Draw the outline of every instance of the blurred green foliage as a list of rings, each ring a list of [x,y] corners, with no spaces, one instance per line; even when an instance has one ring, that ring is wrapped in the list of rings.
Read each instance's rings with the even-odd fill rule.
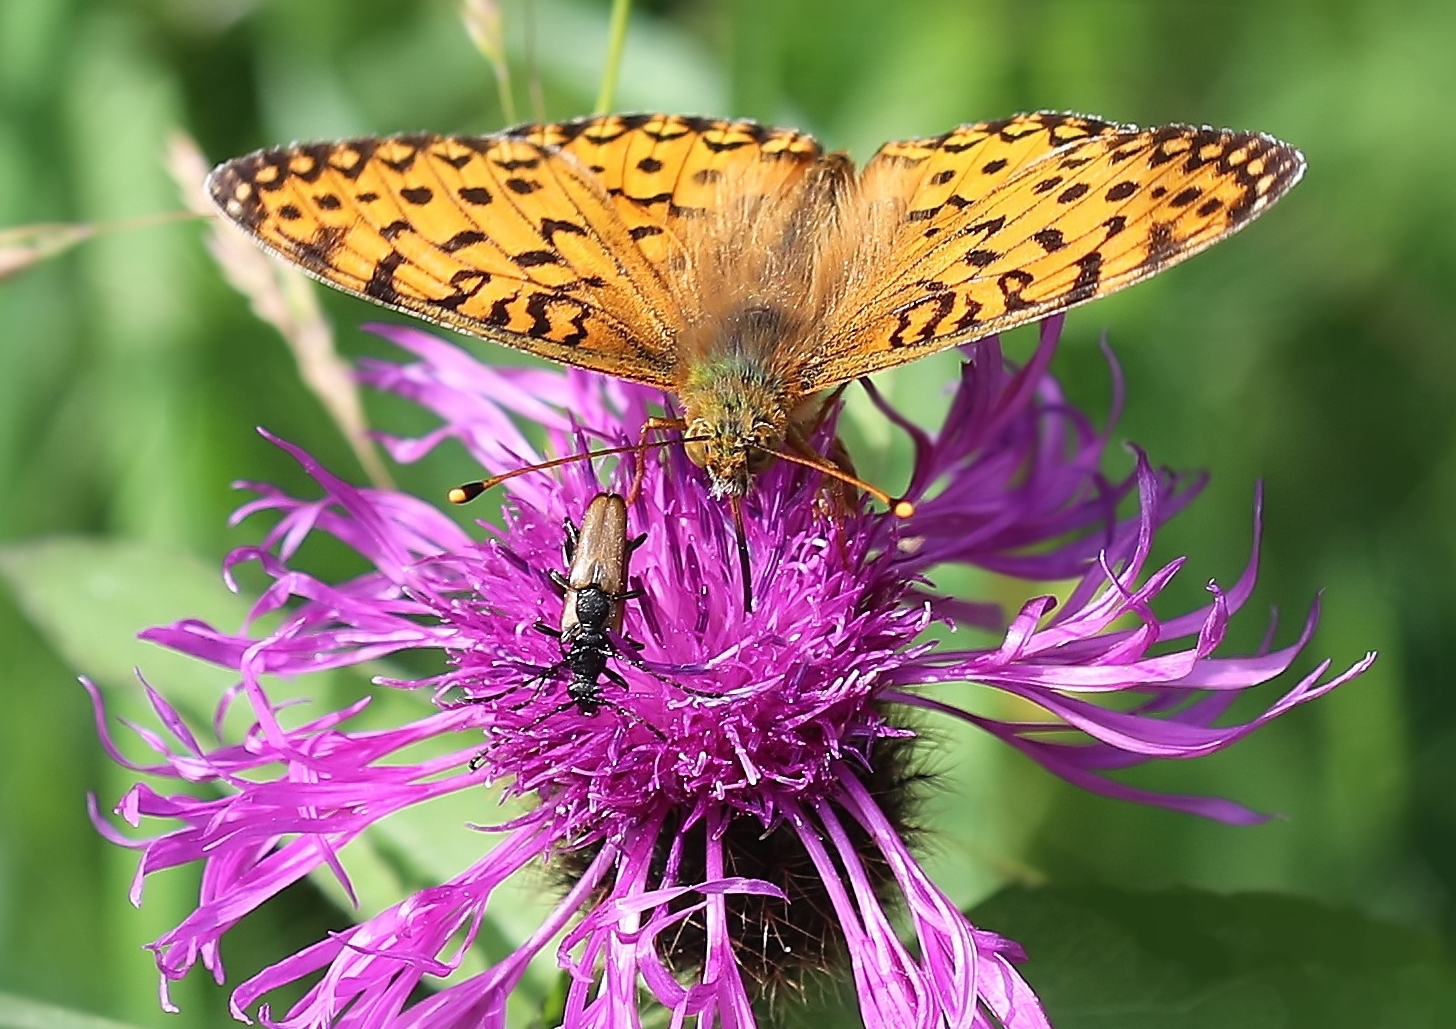
[[[742,115],[799,125],[863,159],[882,141],[1030,108],[1079,109],[1130,122],[1193,121],[1267,130],[1304,148],[1311,164],[1306,182],[1252,230],[1150,283],[1073,313],[1057,368],[1075,399],[1100,416],[1109,410],[1110,377],[1096,340],[1107,332],[1128,380],[1129,402],[1119,433],[1167,464],[1213,472],[1206,495],[1162,534],[1160,556],[1192,555],[1164,611],[1200,604],[1206,580],[1233,581],[1247,556],[1254,482],[1267,483],[1264,577],[1231,642],[1256,646],[1269,605],[1287,611],[1280,639],[1290,638],[1315,592],[1326,587],[1322,628],[1308,654],[1347,663],[1373,647],[1382,658],[1366,677],[1211,760],[1141,771],[1135,779],[1158,788],[1226,794],[1286,818],[1239,830],[1081,795],[983,740],[947,731],[939,763],[945,783],[928,816],[951,827],[926,860],[966,905],[1010,881],[1286,891],[1440,933],[1456,929],[1456,450],[1456,193],[1453,189],[1456,7],[1447,0],[1227,0],[1221,4],[1137,0],[658,0],[635,9],[616,106]],[[84,576],[85,561],[38,562],[35,538],[80,533],[160,549],[181,580],[260,531],[225,527],[238,478],[309,489],[296,465],[252,431],[262,424],[357,479],[358,463],[300,380],[284,345],[219,278],[192,223],[107,235],[0,284],[0,525],[8,575]],[[488,132],[502,124],[494,75],[469,42],[449,0],[0,0],[0,227],[46,221],[111,222],[178,206],[160,159],[170,128],[185,127],[216,160],[289,139],[411,129]],[[146,1025],[162,1025],[149,955],[137,949],[186,911],[196,883],[183,872],[151,884],[140,914],[125,900],[135,856],[100,841],[85,817],[88,789],[107,807],[129,781],[101,754],[76,672],[89,672],[132,708],[139,690],[111,665],[157,658],[52,631],[40,599],[0,588],[0,989]],[[601,74],[608,0],[516,0],[503,6],[521,111],[536,77],[550,118],[589,110]],[[301,886],[241,927],[226,949],[234,981],[347,917],[311,886]],[[476,470],[451,450],[396,472],[402,487],[430,497]],[[381,311],[332,293],[324,297],[346,353],[389,355],[387,346],[355,328]],[[98,606],[95,625],[122,638],[157,617],[156,583],[138,574],[136,604]],[[177,993],[186,1027],[226,1020],[223,994],[196,974]],[[866,469],[892,479],[898,451],[876,458],[884,427],[859,417],[850,438]],[[900,400],[935,389],[951,366],[932,360],[883,378]],[[402,433],[424,426],[424,416],[401,403],[367,397],[374,423]],[[347,571],[346,557],[320,550],[318,568]],[[480,344],[489,360],[525,360]]]

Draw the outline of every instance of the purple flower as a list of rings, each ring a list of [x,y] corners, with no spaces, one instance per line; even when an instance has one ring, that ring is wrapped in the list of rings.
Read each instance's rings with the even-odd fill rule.
[[[563,601],[549,574],[560,569],[563,528],[604,488],[627,493],[636,460],[621,459],[603,484],[586,462],[510,480],[504,527],[471,536],[431,505],[404,494],[352,487],[282,440],[324,493],[306,501],[261,484],[236,519],[271,511],[277,521],[261,545],[234,551],[225,570],[256,563],[271,582],[252,612],[277,628],[233,633],[191,620],[147,631],[145,638],[236,671],[240,683],[218,708],[245,701],[253,726],[237,743],[205,744],[159,694],[147,690],[170,739],[143,732],[159,761],[138,771],[216,787],[206,796],[134,786],[116,809],[133,825],[158,817],[181,825],[142,842],[141,878],[164,867],[205,863],[197,910],[152,945],[166,986],[200,960],[222,982],[221,938],[242,916],[321,865],[348,883],[338,851],[376,821],[411,805],[492,782],[532,802],[480,859],[451,878],[258,973],[232,995],[237,1018],[277,988],[308,980],[307,993],[282,1016],[258,1007],[267,1025],[441,1029],[504,1025],[506,1001],[533,956],[551,946],[568,975],[566,1026],[636,1026],[645,995],[702,1026],[753,1027],[755,1000],[821,966],[851,969],[867,1027],[1044,1027],[1040,1005],[1013,966],[1025,957],[1014,943],[973,927],[918,866],[906,842],[918,782],[915,728],[929,711],[975,722],[1070,781],[1099,792],[1242,823],[1261,817],[1225,799],[1152,795],[1106,775],[1149,759],[1206,755],[1365,670],[1372,657],[1328,680],[1322,664],[1252,722],[1216,725],[1235,697],[1287,670],[1314,627],[1314,613],[1296,645],[1243,657],[1215,657],[1229,618],[1251,593],[1256,565],[1200,610],[1163,621],[1150,605],[1182,563],[1147,566],[1155,529],[1194,496],[1200,483],[1153,470],[1141,452],[1128,479],[1108,482],[1098,471],[1107,439],[1066,403],[1047,371],[1061,323],[1051,319],[1029,364],[1011,367],[994,339],[969,347],[944,429],[928,435],[875,399],[916,445],[910,521],[859,506],[833,513],[816,472],[783,463],[760,476],[744,507],[756,602],[751,614],[741,605],[732,522],[677,446],[651,452],[629,524],[647,540],[634,556],[624,635],[614,637],[604,707],[592,714],[568,701],[561,643],[534,627],[559,623]],[[408,462],[451,437],[493,471],[542,460],[520,424],[544,425],[554,453],[627,444],[662,399],[648,390],[580,372],[490,368],[419,330],[377,329],[418,358],[410,364],[367,363],[364,380],[430,407],[443,421],[427,438],[389,440],[395,458]],[[443,653],[442,673],[418,680],[376,679],[383,686],[431,691],[434,713],[392,729],[351,728],[362,706],[305,717],[271,699],[262,678],[370,662],[411,650]],[[415,988],[455,972],[504,879],[540,861],[556,870],[564,895],[546,920],[505,962],[422,995]],[[949,562],[1033,580],[1078,580],[1065,601],[1030,598],[1007,624],[996,607],[938,595],[930,576]],[[324,582],[293,565],[300,544],[316,533],[334,537],[366,559],[371,570],[345,582]],[[924,694],[931,682],[1002,690],[1042,717],[1006,722]],[[936,620],[996,630],[1000,645],[958,649],[922,635]],[[902,942],[890,925],[899,907],[914,941]]]

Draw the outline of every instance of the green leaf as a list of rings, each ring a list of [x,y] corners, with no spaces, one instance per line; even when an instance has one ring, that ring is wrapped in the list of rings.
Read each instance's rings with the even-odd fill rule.
[[[19,606],[56,651],[77,671],[112,689],[135,687],[135,669],[144,668],[148,677],[190,714],[207,717],[221,692],[237,679],[235,673],[136,639],[138,631],[184,618],[199,618],[226,630],[240,625],[248,612],[248,601],[225,590],[216,566],[192,554],[148,542],[101,538],[57,537],[0,548],[0,576],[10,585]]]
[[[138,1029],[127,1024],[76,1010],[54,1006],[12,994],[0,992],[0,1029]]]
[[[970,916],[977,925],[1003,934],[1025,946],[1030,959],[1021,969],[1042,1000],[1056,1029],[1425,1029],[1443,1029],[1456,1023],[1456,968],[1437,940],[1423,933],[1295,897],[1256,893],[1228,896],[1183,889],[1148,894],[1089,887],[1005,891],[975,909]]]
[[[139,630],[189,616],[226,629],[240,624],[247,614],[249,600],[226,592],[215,567],[192,555],[146,542],[96,539],[58,538],[0,548],[0,571],[29,619],[65,660],[118,695],[135,694],[134,668],[142,667],[151,681],[196,724],[205,724],[221,692],[236,680],[236,673],[135,639]],[[321,868],[312,878],[350,916],[371,916],[417,889],[449,879],[500,840],[468,828],[472,821],[508,819],[486,791],[471,791],[400,813],[371,828],[346,849],[345,862],[361,905],[356,912],[330,872]],[[503,887],[512,902],[493,907],[483,939],[486,953],[469,961],[466,972],[480,971],[485,961],[503,958],[538,925],[554,899],[549,893],[515,886]],[[362,721],[401,724],[429,710],[423,701],[396,690],[372,690],[374,702]],[[352,697],[330,696],[342,687],[337,676],[312,675],[278,686],[280,694],[346,702]],[[528,1002],[539,1003],[555,971],[549,956],[530,972],[524,991]],[[440,749],[459,741],[438,741]]]

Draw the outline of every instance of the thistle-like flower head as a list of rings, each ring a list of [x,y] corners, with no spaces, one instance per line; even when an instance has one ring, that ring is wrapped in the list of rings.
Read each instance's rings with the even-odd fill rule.
[[[117,808],[129,820],[172,818],[182,825],[143,842],[142,874],[196,860],[206,864],[198,910],[153,945],[165,982],[202,960],[221,980],[220,937],[245,914],[317,867],[347,875],[338,850],[388,814],[452,793],[494,787],[523,803],[490,848],[456,875],[255,975],[233,993],[239,1018],[273,989],[312,977],[308,993],[285,1014],[259,1010],[268,1025],[438,1029],[504,1025],[507,1001],[533,955],[552,949],[569,976],[566,1026],[635,1026],[646,997],[703,1026],[753,1026],[758,997],[823,965],[851,969],[866,1026],[1045,1026],[1040,1006],[1012,964],[1023,957],[1014,943],[974,928],[916,863],[908,843],[920,781],[917,727],[940,715],[974,722],[1080,786],[1240,823],[1260,817],[1225,799],[1148,795],[1105,774],[1154,757],[1186,758],[1222,749],[1272,717],[1349,679],[1370,660],[1327,680],[1323,664],[1251,723],[1215,725],[1240,692],[1286,671],[1304,642],[1249,657],[1215,657],[1229,618],[1253,588],[1254,566],[1201,610],[1163,621],[1151,604],[1182,563],[1148,566],[1155,529],[1195,494],[1197,482],[1155,471],[1141,455],[1126,481],[1107,481],[1099,471],[1106,439],[1064,401],[1047,369],[1061,323],[1053,319],[1027,365],[1011,367],[994,340],[970,347],[943,429],[926,433],[881,403],[916,446],[909,522],[825,492],[818,472],[784,463],[761,474],[742,506],[756,602],[744,610],[732,520],[678,446],[595,467],[585,462],[510,480],[502,527],[468,533],[433,506],[403,493],[353,488],[294,445],[279,440],[321,487],[321,497],[299,500],[262,484],[237,517],[270,514],[277,520],[262,544],[233,552],[226,569],[255,562],[271,581],[252,613],[273,628],[231,631],[189,621],[148,631],[148,639],[235,670],[250,713],[253,728],[238,742],[203,743],[158,694],[152,699],[175,744],[147,735],[162,759],[144,771],[218,786],[209,799],[137,785]],[[555,453],[629,444],[662,398],[647,390],[579,372],[489,368],[416,329],[385,329],[416,361],[366,364],[363,379],[428,406],[443,422],[429,437],[388,441],[404,462],[453,437],[493,471],[542,460],[521,426],[541,424]],[[574,631],[561,636],[563,537],[600,492],[628,493],[639,469],[643,488],[628,509],[628,534],[646,536],[632,554],[621,633],[598,611],[593,702],[572,695]],[[355,727],[359,708],[303,715],[272,697],[265,677],[364,664],[415,650],[444,656],[438,675],[378,677],[380,687],[416,690],[433,704],[415,720],[387,728]],[[419,1000],[415,987],[453,976],[507,878],[544,861],[561,885],[561,901],[510,957]],[[957,562],[1028,580],[1077,581],[1062,604],[1037,594],[1006,620],[994,606],[938,594],[934,569]],[[333,536],[365,558],[370,570],[345,582],[324,582],[295,565],[300,544],[315,533]],[[1003,691],[1044,716],[1005,722],[921,689],[933,683]],[[1000,644],[975,649],[931,642],[924,630],[938,621],[999,632]],[[890,926],[897,907],[913,940],[902,940]]]

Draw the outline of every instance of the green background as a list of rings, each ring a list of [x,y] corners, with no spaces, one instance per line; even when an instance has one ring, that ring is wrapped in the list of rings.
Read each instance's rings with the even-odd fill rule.
[[[1204,498],[1162,532],[1155,557],[1192,556],[1159,608],[1169,615],[1203,602],[1208,578],[1231,584],[1248,552],[1254,482],[1267,484],[1264,575],[1230,642],[1250,649],[1277,606],[1287,641],[1317,590],[1326,589],[1322,628],[1297,670],[1329,655],[1341,668],[1372,648],[1382,656],[1367,676],[1211,760],[1139,771],[1139,785],[1226,795],[1284,818],[1243,830],[1081,795],[991,743],[945,730],[928,865],[965,905],[1014,883],[982,919],[1043,943],[1028,973],[1066,1026],[1444,1024],[1438,1008],[1301,1007],[1365,977],[1396,998],[1447,975],[1437,939],[1456,930],[1456,566],[1456,371],[1455,6],[1447,0],[1229,0],[1220,4],[1139,0],[741,0],[658,0],[635,8],[616,106],[739,115],[798,125],[862,159],[883,141],[1031,108],[1075,109],[1136,123],[1191,121],[1265,130],[1301,146],[1311,165],[1304,183],[1253,229],[1149,283],[1072,313],[1056,368],[1075,398],[1100,418],[1109,410],[1109,375],[1096,343],[1106,331],[1127,374],[1129,404],[1116,437],[1144,444],[1156,462],[1213,474]],[[307,488],[294,464],[252,431],[263,424],[358,480],[360,466],[299,377],[284,344],[218,276],[192,223],[111,234],[1,283],[0,288],[0,801],[0,990],[143,1025],[222,1025],[224,994],[197,973],[175,993],[185,1012],[163,1020],[144,943],[182,916],[196,887],[183,872],[151,884],[141,913],[125,901],[135,856],[101,842],[86,820],[87,790],[108,807],[129,781],[100,752],[77,671],[95,675],[122,710],[137,709],[134,663],[202,708],[218,681],[126,641],[137,628],[187,614],[237,618],[214,573],[219,558],[259,530],[226,528],[236,478]],[[279,141],[414,129],[485,132],[504,123],[493,77],[447,0],[0,0],[0,227],[47,221],[105,222],[177,207],[160,155],[171,127],[187,128],[213,160]],[[545,0],[504,6],[521,112],[533,62],[550,118],[589,111],[601,75],[608,13],[605,1]],[[1221,911],[1220,946],[1248,938],[1248,904],[1301,940],[1347,939],[1374,964],[1324,965],[1291,943],[1286,959],[1314,977],[1295,988],[1272,959],[1169,944],[1190,896]],[[1076,935],[1147,948],[1147,980],[1193,989],[1198,1003],[1129,1010],[1078,994]],[[225,948],[234,980],[294,949],[345,917],[307,885],[244,925]],[[870,477],[893,483],[900,460],[883,426],[854,408],[848,435]],[[430,497],[475,471],[460,451],[394,470],[402,487]],[[332,293],[323,298],[347,355],[390,351],[356,329],[382,312]],[[901,401],[939,388],[951,365],[933,360],[881,378]],[[374,425],[407,432],[428,422],[404,405],[366,397]],[[1251,894],[1223,908],[1209,893],[1156,893],[1118,905],[1119,892],[1175,888]],[[1162,966],[1177,962],[1189,976],[1229,974],[1202,993]],[[390,866],[400,884],[430,877],[407,855]],[[320,550],[314,567],[339,575],[353,568],[345,556]],[[79,533],[92,542],[38,547],[39,538]],[[1219,990],[1254,1007],[1218,1008]],[[28,1023],[0,1002],[0,1025]]]

